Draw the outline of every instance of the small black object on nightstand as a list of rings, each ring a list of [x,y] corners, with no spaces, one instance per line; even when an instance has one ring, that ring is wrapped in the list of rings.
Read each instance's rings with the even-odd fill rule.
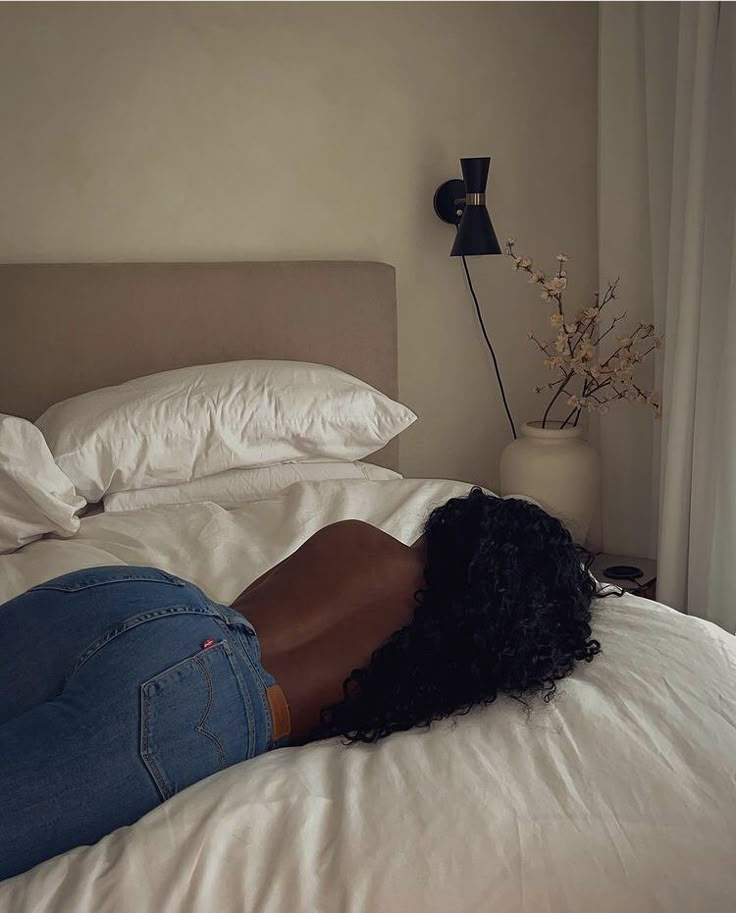
[[[604,568],[604,573],[607,578],[615,580],[637,580],[643,576],[643,572],[641,568],[631,565],[614,565]]]
[[[656,562],[652,560],[643,558],[605,554],[597,554],[591,565],[590,569],[595,578],[602,584],[609,584],[620,587],[625,591],[629,593],[651,599],[656,599]]]

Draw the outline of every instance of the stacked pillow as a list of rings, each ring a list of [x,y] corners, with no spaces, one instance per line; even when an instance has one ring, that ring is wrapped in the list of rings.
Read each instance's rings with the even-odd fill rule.
[[[344,479],[389,480],[403,478],[399,473],[364,462],[331,461],[275,464],[271,466],[228,470],[177,485],[161,486],[137,490],[108,493],[103,499],[105,512],[133,510],[165,504],[211,501],[227,509],[232,509],[245,502],[267,497],[299,481],[317,481],[329,479]]]
[[[24,419],[14,416],[0,415],[0,553],[11,552],[49,532],[64,537],[75,535],[80,523],[78,513],[85,505],[85,500],[75,492],[74,485],[56,464],[40,430]]]
[[[87,502],[104,501],[106,511],[193,500],[216,500],[228,507],[252,497],[262,497],[301,479],[342,478],[397,479],[398,474],[359,461],[378,450],[417,419],[413,412],[360,380],[332,367],[304,362],[251,360],[185,368],[145,377],[78,396],[50,407],[37,422],[59,469]]]

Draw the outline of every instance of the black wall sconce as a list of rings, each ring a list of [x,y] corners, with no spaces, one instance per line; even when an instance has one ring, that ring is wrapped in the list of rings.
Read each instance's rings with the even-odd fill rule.
[[[485,196],[491,157],[461,158],[461,165],[463,180],[455,179],[447,181],[438,188],[434,196],[434,211],[440,219],[457,227],[457,234],[451,252],[451,256],[466,256],[502,254],[486,205]]]
[[[466,256],[495,255],[502,252],[485,203],[485,194],[490,164],[490,157],[474,157],[460,159],[463,178],[446,181],[438,187],[434,195],[434,211],[441,220],[456,227],[457,233],[450,255],[461,257],[469,289],[473,299],[477,315],[486,344],[490,352],[501,396],[513,437],[517,437],[514,422],[507,400],[496,355],[488,334],[466,261]]]

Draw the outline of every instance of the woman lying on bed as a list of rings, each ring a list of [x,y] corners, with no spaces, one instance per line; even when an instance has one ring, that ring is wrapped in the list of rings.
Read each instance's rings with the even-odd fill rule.
[[[344,521],[321,529],[285,560],[249,586],[229,608],[212,602],[194,585],[155,569],[120,566],[86,569],[46,582],[0,607],[4,654],[0,670],[0,878],[8,877],[75,846],[92,843],[118,827],[132,823],[173,794],[223,768],[281,746],[337,735],[366,743],[494,700],[498,694],[550,693],[579,660],[591,660],[599,650],[589,625],[595,587],[563,525],[527,501],[498,499],[475,489],[465,498],[454,498],[431,513],[422,536],[411,548],[361,521]]]

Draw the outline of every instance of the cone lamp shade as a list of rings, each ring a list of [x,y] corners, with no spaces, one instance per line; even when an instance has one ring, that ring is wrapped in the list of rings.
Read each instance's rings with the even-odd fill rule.
[[[490,164],[490,157],[460,159],[465,187],[465,207],[451,252],[451,256],[501,254],[501,249],[485,203],[485,194]]]
[[[472,256],[498,254],[502,252],[485,203],[485,195],[490,164],[490,157],[461,158],[463,180],[451,180],[440,186],[435,194],[434,203],[435,212],[444,221],[457,226],[457,234],[451,252],[451,256]]]

